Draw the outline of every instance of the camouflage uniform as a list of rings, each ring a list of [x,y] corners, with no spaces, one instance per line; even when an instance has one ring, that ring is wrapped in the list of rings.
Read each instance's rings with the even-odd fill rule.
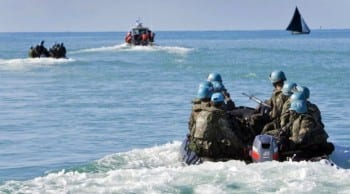
[[[323,121],[322,123],[321,113],[318,107],[316,107],[318,106],[314,104],[309,101],[307,101],[308,113],[312,115],[316,122],[323,128],[324,126]]]
[[[288,98],[287,96],[283,95],[281,90],[274,90],[272,95],[271,97],[266,103],[271,106],[270,119],[273,120],[280,117],[280,115],[281,115],[284,103]]]
[[[324,128],[324,125],[321,119],[321,114],[317,106],[316,105],[311,103],[312,102],[307,101],[307,110],[308,114],[310,114],[314,119],[317,123],[318,124],[323,128]],[[288,123],[289,123],[290,116],[290,112],[289,110],[291,102],[289,98],[285,103],[284,103],[282,112],[280,122],[280,126],[284,126]]]
[[[191,114],[189,120],[188,127],[190,135],[193,136],[192,132],[195,126],[196,120],[198,116],[198,115],[202,110],[208,108],[206,107],[210,107],[210,103],[209,101],[205,101],[198,99],[194,99],[192,102],[192,109]]]
[[[244,145],[238,137],[233,130],[233,125],[230,120],[225,110],[211,106],[212,107],[202,107],[201,111],[197,115],[196,122],[192,126],[191,134],[190,139],[190,144],[189,148],[197,153],[201,157],[208,157],[214,159],[224,158],[241,159],[243,154]]]
[[[290,112],[289,110],[291,103],[290,99],[288,99],[283,105],[283,106],[280,118],[280,126],[284,126],[288,123],[289,123]]]
[[[274,130],[280,128],[280,119],[283,108],[284,103],[287,101],[288,97],[284,95],[283,95],[281,90],[274,90],[272,96],[266,103],[271,106],[271,110],[269,115],[270,117],[271,122],[266,124],[263,129],[261,133],[265,134],[266,133],[269,131]]]
[[[324,154],[329,155],[333,151],[334,147],[332,148],[328,147],[331,146],[327,142],[328,135],[322,126],[319,125],[310,114],[306,113],[307,114],[299,114],[294,112],[290,112],[290,123],[281,127],[283,128],[285,127],[286,134],[282,135],[286,137],[286,141],[282,143],[282,147],[280,151],[284,152],[284,153],[292,151],[291,153],[295,153],[302,158],[309,159],[312,157],[324,155]],[[279,139],[284,138],[280,136]]]

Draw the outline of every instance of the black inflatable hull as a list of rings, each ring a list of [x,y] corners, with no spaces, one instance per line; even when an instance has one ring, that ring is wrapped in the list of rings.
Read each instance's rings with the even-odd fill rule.
[[[181,145],[180,152],[181,158],[184,163],[188,165],[197,165],[202,163],[205,161],[225,161],[229,160],[226,158],[221,159],[223,160],[213,160],[209,158],[206,158],[200,157],[193,151],[189,149],[189,141],[188,136],[186,136]],[[317,162],[322,161],[327,165],[334,167],[339,168],[332,160],[330,160],[329,156],[324,155],[324,156],[310,158],[306,160],[308,161]],[[302,161],[297,159],[295,160],[292,161]],[[251,162],[246,162],[249,163]]]
[[[186,137],[183,141],[180,149],[180,153],[181,155],[182,161],[188,165],[194,165],[199,164],[203,162],[201,158],[197,156],[197,154],[189,149],[188,144],[189,144],[189,140],[187,136]]]

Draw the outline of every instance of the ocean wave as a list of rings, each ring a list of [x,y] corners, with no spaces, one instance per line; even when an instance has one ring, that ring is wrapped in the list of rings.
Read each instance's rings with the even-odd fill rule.
[[[114,169],[133,169],[152,168],[169,166],[176,167],[183,166],[180,156],[179,150],[181,142],[175,141],[176,142],[169,143],[159,146],[149,148],[141,149],[135,149],[127,152],[117,153],[110,155],[108,155],[90,164],[83,166],[75,168],[69,169],[72,171],[96,172],[107,172]]]
[[[275,161],[260,163],[255,163],[248,165],[241,161],[216,162],[206,162],[200,165],[187,166],[182,163],[179,157],[180,142],[179,141],[162,145],[144,149],[137,149],[127,152],[113,154],[102,158],[83,168],[81,167],[69,170],[63,169],[57,172],[48,173],[47,175],[23,181],[7,181],[0,185],[0,192],[11,193],[165,193],[231,193],[235,191],[239,193],[249,193],[278,191],[278,193],[286,193],[305,192],[318,193],[326,190],[331,193],[338,192],[347,194],[350,190],[350,185],[347,183],[350,178],[350,170],[333,168],[321,162],[279,162]],[[331,189],[328,184],[332,185]]]
[[[52,58],[18,58],[16,59],[0,59],[0,68],[9,68],[14,69],[19,68],[19,69],[33,66],[40,65],[52,65],[66,63],[74,62],[76,60],[69,58],[62,58],[58,59]]]
[[[84,49],[76,51],[72,51],[71,53],[82,53],[97,52],[114,51],[118,50],[127,49],[129,46],[126,44],[119,44],[121,45],[107,46],[106,46],[95,48]]]
[[[173,54],[177,54],[184,55],[192,51],[194,49],[190,48],[174,46],[157,46],[159,45],[151,46],[131,46],[125,43],[123,44],[111,46],[106,46],[95,48],[84,49],[76,51],[70,52],[73,53],[77,53],[96,52],[117,51],[137,51],[150,52],[154,52],[161,51]]]

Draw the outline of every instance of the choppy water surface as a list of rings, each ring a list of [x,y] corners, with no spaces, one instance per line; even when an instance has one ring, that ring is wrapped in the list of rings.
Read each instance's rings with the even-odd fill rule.
[[[348,77],[350,73],[350,34],[348,30],[314,31],[309,36],[293,36],[284,31],[214,32],[157,32],[157,47],[129,47],[123,44],[123,33],[0,33],[0,193],[349,193],[350,163],[350,122],[347,117],[350,113],[350,81]],[[330,140],[338,147],[332,158],[342,169],[333,168],[321,163],[295,162],[271,162],[247,165],[239,161],[231,161],[223,163],[207,163],[197,166],[184,166],[178,156],[181,141],[187,132],[187,123],[191,106],[190,101],[196,94],[198,84],[211,72],[221,72],[224,83],[237,105],[256,106],[240,93],[244,92],[254,94],[263,99],[270,98],[272,87],[267,78],[270,72],[276,69],[284,70],[288,80],[310,87],[311,101],[319,106]],[[65,42],[69,59],[27,59],[27,51],[30,46],[39,43],[43,38],[47,48],[56,42]]]

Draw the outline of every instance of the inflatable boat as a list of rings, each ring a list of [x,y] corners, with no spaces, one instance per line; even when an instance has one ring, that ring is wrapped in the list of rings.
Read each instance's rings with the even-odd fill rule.
[[[251,148],[249,152],[250,156],[250,160],[244,160],[242,157],[242,160],[249,164],[250,163],[254,163],[270,161],[281,161],[279,162],[288,161],[310,161],[314,162],[321,161],[326,164],[332,166],[337,167],[337,165],[332,161],[328,155],[322,155],[309,158],[300,157],[298,151],[290,152],[292,151],[286,152],[280,152],[278,146],[277,141],[274,137],[269,135],[264,134],[255,136],[254,141]],[[197,165],[202,163],[206,161],[210,161],[214,162],[219,161],[226,161],[231,159],[225,158],[213,159],[205,157],[200,157],[193,151],[189,149],[189,137],[188,134],[181,144],[180,152],[181,158],[184,163],[188,165]]]

